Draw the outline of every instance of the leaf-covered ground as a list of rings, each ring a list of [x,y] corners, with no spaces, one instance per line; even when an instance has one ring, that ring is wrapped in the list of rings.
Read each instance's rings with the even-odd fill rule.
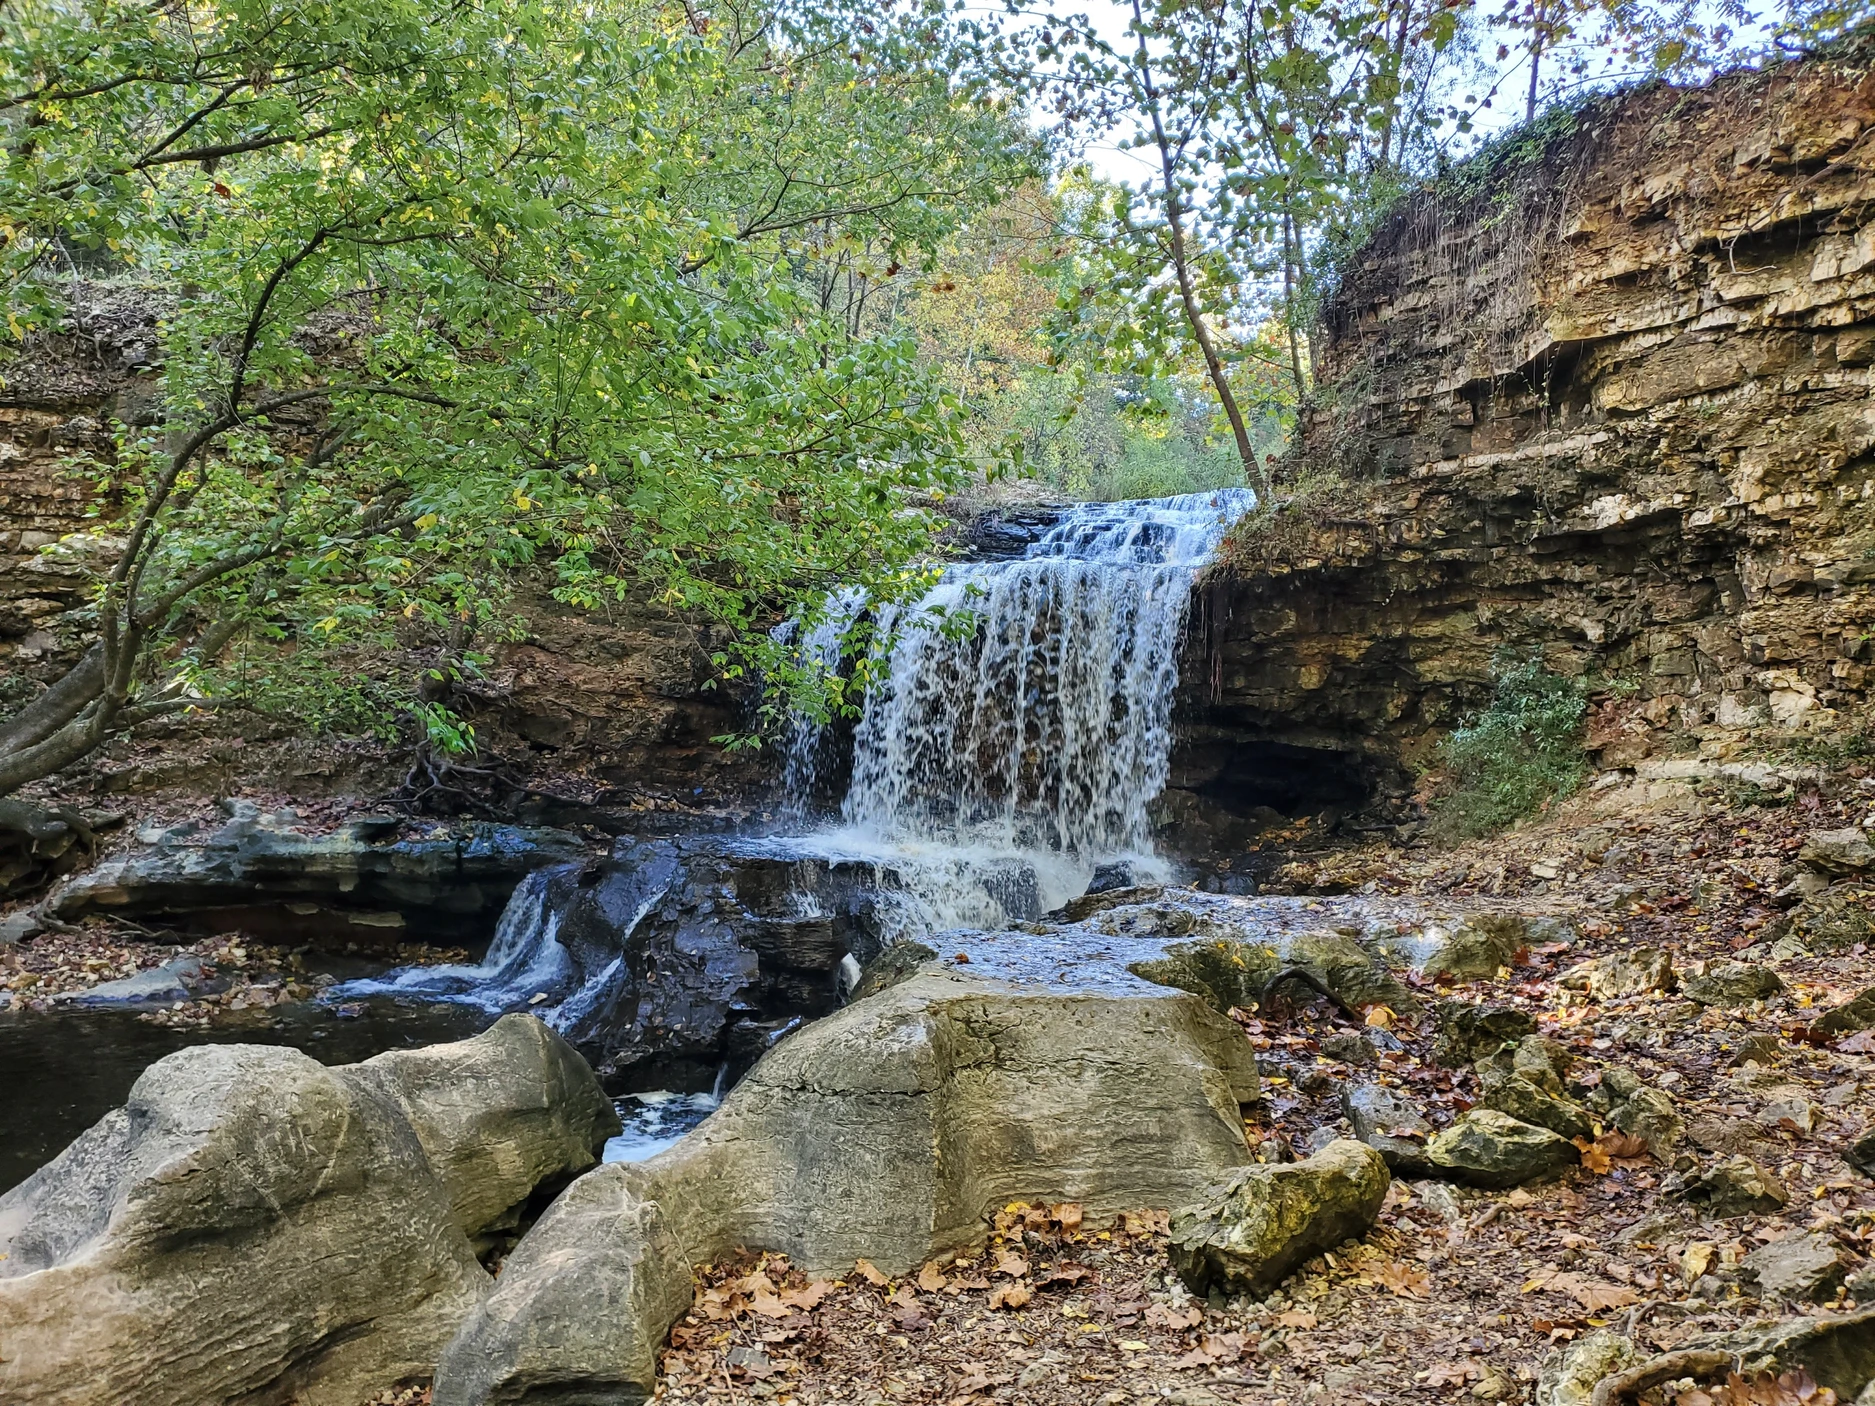
[[[1812,831],[1856,825],[1875,807],[1875,795],[1853,784],[1763,807],[1707,796],[1698,810],[1639,811],[1606,820],[1589,811],[1447,854],[1378,846],[1297,856],[1281,875],[1292,892],[1475,896],[1526,896],[1546,911],[1574,910],[1579,937],[1526,952],[1494,978],[1422,993],[1520,1006],[1589,1070],[1622,1065],[1671,1097],[1688,1131],[1667,1166],[1612,1129],[1584,1151],[1584,1165],[1559,1181],[1500,1193],[1398,1181],[1368,1241],[1314,1261],[1267,1302],[1194,1302],[1165,1262],[1163,1223],[1143,1213],[1111,1227],[1075,1222],[1077,1208],[1011,1206],[988,1228],[985,1252],[893,1282],[861,1265],[838,1280],[812,1286],[774,1257],[712,1266],[666,1357],[662,1396],[672,1401],[1021,1403],[1408,1402],[1529,1401],[1546,1355],[1598,1325],[1631,1331],[1643,1347],[1668,1351],[1700,1333],[1875,1299],[1875,1184],[1843,1161],[1875,1108],[1875,1040],[1812,1036],[1816,1015],[1875,983],[1875,960],[1860,946],[1827,956],[1772,941],[1788,927],[1795,857]],[[1423,1103],[1436,1125],[1458,1116],[1478,1093],[1475,1074],[1433,1064],[1430,1020],[1395,1020],[1403,1049],[1357,1066],[1329,1059],[1322,1041],[1354,1028],[1320,1005],[1238,1013],[1270,1077],[1247,1132],[1269,1161],[1303,1154],[1310,1134],[1342,1123],[1338,1094],[1353,1079],[1380,1079]],[[1557,983],[1566,968],[1603,954],[1646,947],[1664,949],[1680,971],[1740,954],[1779,973],[1784,992],[1729,1013],[1661,992],[1601,1003]],[[1763,1245],[1813,1233],[1837,1253],[1845,1285],[1815,1303],[1765,1302],[1740,1262]],[[1783,1209],[1724,1220],[1702,1215],[1674,1193],[1703,1168],[1737,1153],[1752,1157],[1788,1195]],[[1805,1385],[1715,1387],[1709,1401],[1802,1401]]]

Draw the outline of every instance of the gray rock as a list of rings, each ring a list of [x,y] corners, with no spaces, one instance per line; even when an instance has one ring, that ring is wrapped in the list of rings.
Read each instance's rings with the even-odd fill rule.
[[[1875,1380],[1875,1308],[1844,1315],[1794,1317],[1760,1328],[1698,1336],[1684,1345],[1688,1350],[1711,1349],[1736,1355],[1740,1371],[1749,1376],[1764,1372],[1779,1374],[1802,1366],[1820,1386],[1836,1392],[1839,1401],[1856,1400]]]
[[[1781,992],[1785,987],[1778,975],[1767,967],[1740,961],[1723,960],[1697,964],[1682,977],[1681,992],[1687,998],[1702,1005],[1730,1009],[1743,1007]]]
[[[450,1168],[500,1168],[508,1189],[480,1198],[486,1205],[512,1194],[529,1166],[544,1168],[545,1183],[591,1163],[594,1147],[570,1148],[558,1164],[535,1147],[543,1089],[524,1072],[485,1080],[492,1059],[526,1044],[511,1026],[500,1034],[426,1051],[435,1077],[403,1080],[394,1069],[328,1068],[289,1048],[198,1046],[157,1061],[138,1079],[129,1100],[0,1201],[0,1339],[5,1340],[8,1406],[199,1406],[288,1399],[310,1406],[353,1406],[388,1385],[429,1376],[444,1344],[490,1285],[469,1238],[488,1229],[470,1219],[479,1195],[449,1185]],[[454,1148],[441,1135],[452,1126],[479,1140],[474,1148]],[[442,1067],[453,1050],[462,1079],[451,1081]],[[479,1100],[484,1105],[471,1121],[457,1110]],[[543,1030],[530,1037],[538,1046],[556,1039]]]
[[[455,1223],[481,1250],[515,1227],[526,1204],[539,1188],[594,1166],[606,1140],[622,1131],[617,1112],[590,1068],[565,1041],[536,1018],[511,1013],[472,1040],[384,1053],[346,1071],[356,1082],[374,1088],[404,1112],[448,1198]]]
[[[1788,1203],[1790,1194],[1779,1181],[1747,1156],[1733,1156],[1706,1169],[1685,1185],[1681,1193],[1688,1202],[1721,1219],[1774,1212]]]
[[[1428,1158],[1441,1176],[1479,1186],[1498,1190],[1557,1175],[1579,1162],[1579,1153],[1571,1142],[1546,1129],[1528,1124],[1495,1110],[1474,1108],[1429,1142]]]
[[[1773,1300],[1822,1301],[1842,1285],[1851,1261],[1828,1234],[1813,1231],[1766,1244],[1745,1257],[1741,1266],[1756,1281],[1763,1295]]]
[[[1359,1067],[1373,1066],[1378,1061],[1378,1053],[1372,1041],[1363,1034],[1338,1033],[1325,1036],[1321,1042],[1321,1053],[1328,1058]]]
[[[1815,1022],[1812,1028],[1819,1035],[1832,1036],[1875,1028],[1875,987],[1871,987],[1849,1001],[1830,1009]]]
[[[81,1006],[97,1006],[142,1007],[163,1006],[191,998],[203,980],[203,965],[199,957],[187,956],[156,967],[137,972],[131,976],[55,997],[57,1003]]]
[[[1577,965],[1562,974],[1558,981],[1564,988],[1584,991],[1597,1001],[1613,1001],[1651,993],[1672,991],[1677,975],[1667,954],[1652,948],[1637,948],[1609,954]]]
[[[1617,1129],[1646,1143],[1651,1154],[1662,1163],[1670,1162],[1674,1151],[1686,1131],[1686,1126],[1670,1097],[1658,1089],[1641,1087],[1613,1108],[1609,1119]]]
[[[1415,1178],[1432,1174],[1433,1169],[1427,1155],[1427,1143],[1435,1130],[1418,1109],[1389,1088],[1366,1082],[1347,1089],[1341,1098],[1342,1111],[1352,1125],[1355,1138],[1379,1152],[1393,1173]]]
[[[1536,1024],[1529,1014],[1511,1007],[1482,1005],[1461,1001],[1444,1001],[1436,1006],[1437,1033],[1433,1053],[1437,1063],[1449,1068],[1459,1068],[1533,1032]]]
[[[1875,850],[1862,830],[1851,827],[1837,830],[1813,832],[1800,850],[1798,858],[1800,863],[1834,877],[1847,877],[1875,869]]]
[[[25,941],[44,931],[44,926],[34,909],[27,908],[18,910],[0,919],[0,946],[10,945]]]
[[[1266,1294],[1310,1257],[1367,1234],[1378,1216],[1392,1178],[1378,1152],[1364,1144],[1344,1138],[1299,1163],[1247,1168],[1205,1193],[1199,1202],[1173,1213],[1167,1257],[1193,1293]]]
[[[1479,1106],[1499,1111],[1523,1122],[1547,1129],[1565,1138],[1593,1138],[1594,1126],[1588,1110],[1578,1103],[1550,1092],[1524,1074],[1494,1074],[1484,1078]]]
[[[1237,1027],[1192,995],[1167,990],[1105,995],[1002,983],[952,964],[938,964],[790,1035],[767,1052],[712,1116],[671,1149],[643,1163],[605,1165],[581,1177],[516,1249],[489,1299],[464,1325],[436,1370],[435,1406],[524,1401],[635,1401],[653,1392],[656,1345],[691,1301],[687,1266],[739,1247],[780,1251],[808,1273],[847,1271],[860,1256],[897,1275],[980,1237],[983,1215],[1015,1198],[1078,1201],[1093,1218],[1144,1205],[1179,1205],[1249,1158],[1239,1106],[1257,1093],[1255,1063]]]
[[[1560,1350],[1549,1352],[1541,1368],[1535,1395],[1536,1406],[1589,1406],[1596,1385],[1606,1377],[1628,1369],[1643,1360],[1645,1355],[1629,1338],[1608,1330],[1597,1330],[1575,1340]]]

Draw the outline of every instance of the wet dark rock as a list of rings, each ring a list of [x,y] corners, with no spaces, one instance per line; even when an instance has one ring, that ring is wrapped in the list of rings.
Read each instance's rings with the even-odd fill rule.
[[[1459,1068],[1535,1031],[1535,1020],[1527,1013],[1512,1007],[1482,1005],[1455,1000],[1440,1002],[1434,1010],[1437,1027],[1433,1058],[1447,1068]]]
[[[1195,1293],[1267,1293],[1309,1258],[1371,1231],[1392,1181],[1380,1153],[1363,1143],[1345,1139],[1334,1141],[1300,1163],[1245,1168],[1206,1193],[1198,1203],[1174,1212],[1167,1255],[1183,1282]]]
[[[532,870],[589,856],[587,843],[569,832],[480,823],[453,825],[398,837],[373,820],[327,834],[306,833],[290,810],[265,815],[247,801],[227,804],[228,821],[212,830],[192,823],[139,833],[137,846],[75,877],[47,902],[48,913],[67,922],[99,914],[198,932],[243,931],[265,938],[367,939],[379,943],[404,937],[452,943],[477,943],[489,934],[517,883]]]
[[[1124,860],[1097,866],[1084,892],[1088,896],[1104,894],[1136,887],[1140,881],[1134,865]]]
[[[860,979],[851,991],[849,999],[856,1001],[884,990],[912,976],[922,964],[938,957],[935,950],[915,940],[899,939],[890,944],[864,965]]]
[[[191,999],[206,981],[201,958],[188,956],[129,976],[55,998],[58,1003],[76,1006],[150,1008]]]
[[[1426,1149],[1434,1130],[1419,1108],[1382,1085],[1363,1083],[1348,1089],[1341,1098],[1342,1112],[1352,1125],[1354,1138],[1378,1151],[1394,1174],[1407,1177],[1433,1176],[1435,1170]]]
[[[1574,1144],[1547,1129],[1528,1124],[1496,1110],[1475,1108],[1430,1141],[1427,1156],[1440,1176],[1486,1188],[1503,1189],[1555,1176],[1580,1161]]]
[[[787,1021],[825,1016],[840,1004],[844,958],[863,964],[880,953],[891,935],[897,880],[873,862],[776,852],[758,842],[698,838],[620,841],[608,858],[544,871],[527,879],[480,967],[410,968],[380,982],[339,988],[339,998],[372,993],[464,1000],[499,1009],[536,1011],[578,1048],[617,1092],[653,1087],[710,1088],[727,1061],[732,1079],[749,1066]]]

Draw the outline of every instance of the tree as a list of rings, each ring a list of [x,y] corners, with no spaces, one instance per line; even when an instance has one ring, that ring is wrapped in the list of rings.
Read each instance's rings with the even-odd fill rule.
[[[1113,39],[1090,17],[1013,0],[1010,22],[976,30],[981,61],[1044,97],[1065,126],[1082,137],[1117,131],[1145,155],[1153,174],[1133,187],[1098,190],[1082,207],[1078,256],[1088,273],[1075,314],[1086,344],[1111,349],[1135,368],[1172,365],[1189,355],[1205,369],[1252,487],[1267,488],[1244,391],[1294,404],[1310,387],[1303,338],[1312,307],[1310,250],[1381,172],[1397,167],[1414,132],[1432,118],[1412,77],[1426,53],[1448,45],[1458,25],[1452,7],[1408,0],[1339,4],[1313,0],[1132,0],[1125,39]],[[1278,392],[1265,371],[1286,370],[1289,384]],[[1273,348],[1264,337],[1273,322],[1282,342]]]
[[[585,604],[638,592],[741,632],[725,674],[769,658],[760,623],[849,581],[891,600],[916,589],[934,521],[919,501],[963,472],[956,405],[901,336],[862,335],[815,303],[812,273],[830,245],[861,241],[909,263],[1034,166],[1033,145],[1003,107],[952,84],[922,20],[795,18],[783,12],[504,0],[436,7],[399,0],[237,0],[212,10],[179,0],[15,0],[0,46],[0,296],[14,345],[82,316],[73,250],[161,308],[161,399],[152,424],[123,427],[111,462],[83,462],[111,546],[92,595],[95,641],[79,663],[0,727],[0,797],[58,772],[124,729],[166,714],[233,703],[378,725],[407,708],[445,745],[463,743],[466,725],[390,668],[392,646],[425,645],[433,683],[474,671],[487,644],[518,631],[507,594],[518,571],[548,572],[561,599]],[[780,685],[811,692],[817,680],[781,670]]]

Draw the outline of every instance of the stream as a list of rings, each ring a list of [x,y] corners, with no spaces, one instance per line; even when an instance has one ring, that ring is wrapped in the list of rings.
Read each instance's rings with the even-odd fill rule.
[[[191,1043],[240,1041],[292,1045],[327,1063],[353,1062],[391,1048],[466,1037],[505,1011],[529,1010],[578,1044],[613,1088],[626,1133],[607,1147],[608,1160],[649,1157],[703,1119],[762,1049],[801,1022],[833,1010],[862,964],[895,941],[964,929],[1003,932],[1100,886],[1175,877],[1176,864],[1154,849],[1148,810],[1168,779],[1180,639],[1195,578],[1252,495],[1231,491],[1066,508],[995,559],[953,563],[921,603],[877,614],[892,643],[869,663],[877,680],[856,723],[822,729],[799,722],[788,739],[786,823],[698,847],[669,842],[624,843],[605,864],[543,868],[520,883],[482,960],[462,965],[411,967],[343,982],[315,1002],[274,1008],[262,1022],[184,1030],[142,1022],[128,1009],[0,1014],[0,1074],[6,1077],[0,1191],[16,1183],[124,1096],[147,1064]],[[798,650],[842,670],[836,635],[870,607],[849,592],[828,625],[793,641]],[[750,951],[781,971],[756,1001],[746,993]],[[967,609],[977,622],[970,632],[932,630],[920,622]],[[673,1004],[673,953],[698,969]],[[726,1033],[683,1042],[671,1033],[715,1019]],[[660,1085],[658,1069],[688,1071]]]

